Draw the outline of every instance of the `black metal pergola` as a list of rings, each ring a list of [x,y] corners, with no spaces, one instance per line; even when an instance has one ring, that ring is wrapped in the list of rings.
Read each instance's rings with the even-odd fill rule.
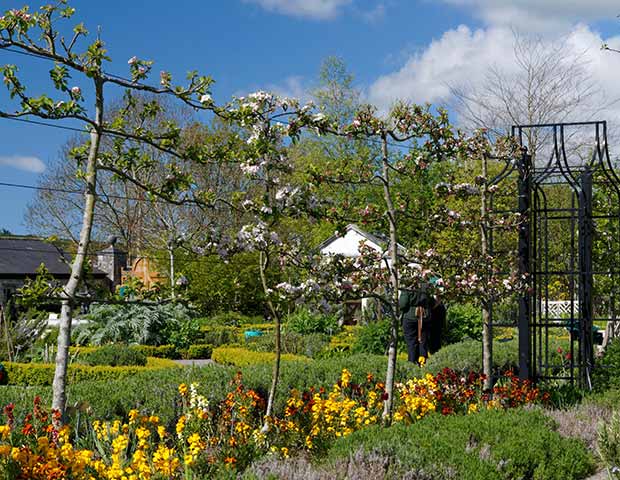
[[[620,180],[617,167],[610,158],[607,141],[607,124],[603,121],[512,126],[512,135],[521,148],[519,158],[514,158],[495,179],[496,183],[517,179],[518,203],[516,210],[521,218],[518,235],[519,274],[525,276],[528,288],[518,296],[519,372],[521,377],[536,380],[564,380],[588,389],[592,388],[592,373],[595,357],[595,345],[610,322],[615,326],[620,296]],[[554,349],[553,338],[569,335],[568,347],[559,355]],[[550,309],[550,301],[562,297],[563,314],[559,315]]]

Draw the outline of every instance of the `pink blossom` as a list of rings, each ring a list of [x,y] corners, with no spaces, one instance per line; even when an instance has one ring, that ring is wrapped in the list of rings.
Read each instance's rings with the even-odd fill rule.
[[[138,59],[135,55],[128,60],[128,64],[131,65],[133,65],[137,63],[138,61]]]

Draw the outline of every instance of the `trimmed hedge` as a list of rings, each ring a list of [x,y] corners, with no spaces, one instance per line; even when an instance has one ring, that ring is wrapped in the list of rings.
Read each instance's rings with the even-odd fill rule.
[[[180,359],[182,355],[181,354],[174,345],[162,345],[158,346],[140,345],[135,345],[131,347],[142,353],[148,357],[152,357],[170,359]]]
[[[136,349],[123,345],[107,345],[91,352],[81,353],[76,360],[80,364],[95,366],[146,366],[147,358],[145,354]]]
[[[213,346],[209,344],[197,344],[195,345],[191,345],[184,353],[183,357],[186,359],[210,359],[213,351]]]
[[[217,363],[228,365],[233,365],[239,367],[273,362],[275,358],[275,353],[271,352],[259,352],[253,351],[240,347],[218,347],[213,349],[212,358]],[[308,357],[289,354],[282,354],[281,358],[285,361],[289,361],[312,362]]]
[[[96,366],[73,364],[68,367],[67,379],[68,383],[76,383],[90,381],[100,381],[105,382],[135,375],[144,372],[179,367],[176,363],[165,359],[147,358],[147,366],[126,366],[122,367]],[[9,379],[9,385],[38,386],[50,386],[53,382],[55,364],[29,363],[13,363],[7,362],[5,366],[7,370]]]

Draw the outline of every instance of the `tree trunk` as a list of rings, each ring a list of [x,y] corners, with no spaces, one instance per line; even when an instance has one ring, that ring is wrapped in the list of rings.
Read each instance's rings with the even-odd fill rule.
[[[390,340],[388,351],[388,361],[385,384],[386,386],[387,399],[384,404],[383,421],[388,424],[391,422],[394,399],[393,400],[397,352],[398,329],[400,328],[399,295],[398,260],[398,251],[396,218],[396,214],[393,203],[390,189],[388,147],[387,146],[387,136],[383,133],[382,140],[382,176],[384,200],[386,204],[389,227],[389,236],[390,280],[392,291],[391,300],[391,317]]]
[[[62,300],[61,314],[58,339],[55,371],[53,383],[53,391],[52,408],[58,410],[64,416],[66,404],[66,381],[70,340],[71,334],[72,312],[74,298],[82,278],[83,269],[90,241],[96,197],[96,183],[98,155],[101,139],[101,127],[103,123],[103,82],[95,77],[96,102],[95,107],[95,126],[90,129],[90,146],[85,173],[86,189],[82,224],[77,251],[71,267],[71,273],[70,278],[61,294]]]
[[[486,377],[483,385],[485,390],[491,389],[493,384],[492,373],[492,331],[491,320],[490,301],[483,299],[482,304],[482,367],[483,373]],[[488,240],[488,207],[487,198],[488,194],[487,187],[487,157],[483,154],[482,163],[482,176],[484,180],[481,187],[481,219],[480,223],[481,243],[481,251],[482,259],[486,257],[489,249]]]
[[[269,427],[267,418],[273,416],[273,408],[279,380],[280,365],[281,359],[281,324],[280,317],[272,301],[268,298],[269,292],[266,279],[265,270],[268,263],[268,257],[261,251],[259,260],[260,264],[260,276],[264,292],[267,298],[267,304],[270,311],[274,318],[275,328],[275,358],[272,373],[272,381],[268,396],[267,407],[265,415],[266,419],[262,430],[267,431]]]

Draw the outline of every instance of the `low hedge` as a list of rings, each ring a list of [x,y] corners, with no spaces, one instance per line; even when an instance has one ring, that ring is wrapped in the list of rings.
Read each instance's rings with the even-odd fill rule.
[[[177,364],[170,360],[163,359],[147,358],[147,366],[125,366],[121,367],[99,366],[93,366],[73,364],[68,367],[67,383],[76,383],[90,381],[110,381],[135,375],[145,371],[173,368],[178,368]],[[10,385],[35,386],[48,386],[53,384],[55,364],[31,363],[15,363],[7,362],[5,366],[8,374]]]
[[[147,357],[143,352],[125,345],[114,345],[110,344],[101,347],[91,352],[80,353],[76,361],[77,363],[92,366],[112,366],[116,367],[123,366],[146,366],[147,362]]]
[[[289,331],[284,331],[281,336],[281,343],[282,353],[297,355],[301,355],[313,358],[320,357],[322,353],[329,344],[329,336],[317,333],[307,334],[301,334]],[[245,347],[252,351],[261,352],[273,352],[275,349],[275,335],[272,331],[249,340],[245,342]]]
[[[135,345],[131,347],[142,353],[148,357],[152,357],[170,359],[179,359],[183,356],[177,349],[174,345],[162,345],[158,346],[142,345]]]
[[[271,352],[259,352],[253,351],[240,347],[217,347],[213,349],[212,358],[217,363],[228,365],[233,365],[239,367],[273,362],[275,358],[275,353]],[[281,359],[285,361],[290,361],[311,362],[312,360],[307,357],[289,354],[282,354]]]
[[[194,345],[191,345],[187,350],[183,352],[183,358],[188,359],[210,359],[212,355],[213,346],[209,344],[198,344]]]

